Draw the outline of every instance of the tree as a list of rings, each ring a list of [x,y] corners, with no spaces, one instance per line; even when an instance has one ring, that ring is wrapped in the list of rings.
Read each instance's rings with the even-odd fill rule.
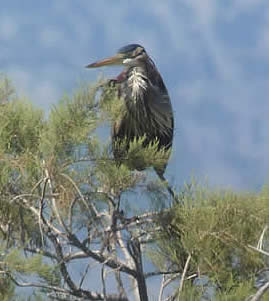
[[[256,288],[266,283],[268,288],[268,254],[261,249],[268,244],[268,235],[266,231],[269,217],[269,196],[266,186],[261,193],[235,193],[231,191],[211,191],[194,183],[194,185],[187,185],[183,191],[181,198],[183,203],[176,205],[160,219],[163,230],[158,238],[158,256],[162,258],[157,261],[163,265],[169,266],[178,271],[181,276],[180,284],[174,294],[181,300],[196,300],[205,293],[207,287],[213,288],[214,294],[214,300],[253,300],[247,297],[255,293]],[[205,285],[192,285],[199,279]],[[258,242],[257,248],[253,246]]]
[[[145,213],[122,209],[128,207],[126,200],[128,193],[136,189],[139,184],[145,190],[144,176],[134,172],[125,164],[118,166],[112,158],[109,144],[102,144],[97,137],[96,130],[101,123],[115,116],[122,108],[119,101],[113,100],[113,92],[108,89],[96,101],[96,96],[99,86],[92,87],[84,86],[79,89],[72,98],[64,97],[59,104],[52,109],[47,120],[39,109],[35,109],[30,103],[16,98],[2,101],[0,121],[1,133],[0,159],[1,169],[0,181],[1,209],[1,239],[7,243],[2,252],[1,273],[6,281],[10,281],[20,287],[28,286],[39,289],[52,299],[63,300],[127,300],[132,293],[126,290],[126,277],[130,279],[135,294],[143,300],[148,300],[145,278],[153,276],[144,272],[142,263],[144,245],[151,240],[151,233],[154,229],[153,222],[159,212],[152,211]],[[148,151],[142,150],[143,137],[132,144],[126,162],[132,162],[132,151],[136,159],[140,157],[145,161],[147,157],[151,160],[161,160],[165,154],[157,152],[157,145],[152,145]],[[95,292],[86,276],[97,262],[98,266],[94,271],[100,273],[100,284]],[[110,274],[114,275],[115,289],[110,292],[107,285],[107,277],[111,278]],[[73,270],[82,272],[80,276],[73,276]],[[163,186],[157,187],[165,195]]]
[[[163,279],[160,286],[156,283],[160,300],[198,300],[205,298],[209,287],[212,291],[206,296],[220,300],[243,300],[256,292],[254,282],[268,266],[267,256],[253,248],[268,220],[268,190],[258,194],[243,194],[228,192],[215,192],[194,183],[181,188],[176,199],[172,200],[165,184],[160,182],[150,171],[136,172],[132,168],[137,162],[150,167],[153,159],[155,163],[165,160],[166,153],[158,150],[157,143],[146,149],[142,148],[144,136],[133,142],[127,155],[120,166],[113,160],[110,143],[99,138],[100,127],[116,119],[124,108],[124,104],[116,96],[113,88],[101,82],[91,86],[83,84],[72,97],[64,96],[58,104],[52,108],[48,116],[25,100],[19,99],[7,79],[2,78],[0,82],[0,150],[0,292],[1,300],[17,300],[24,287],[31,287],[35,295],[20,299],[43,300],[133,300],[150,300],[149,279],[153,277]],[[263,240],[266,246],[267,234],[264,230]]]

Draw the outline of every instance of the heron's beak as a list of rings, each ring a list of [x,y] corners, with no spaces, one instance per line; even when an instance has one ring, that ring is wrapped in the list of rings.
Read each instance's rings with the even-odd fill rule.
[[[104,66],[117,65],[122,65],[123,63],[123,58],[121,54],[116,54],[115,56],[109,57],[99,61],[93,63],[86,66],[86,68],[96,68]]]

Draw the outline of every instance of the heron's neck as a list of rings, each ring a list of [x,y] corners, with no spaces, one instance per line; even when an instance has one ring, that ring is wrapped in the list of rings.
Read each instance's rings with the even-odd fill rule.
[[[129,70],[128,82],[128,86],[131,90],[131,95],[134,101],[136,102],[143,99],[143,95],[147,89],[148,85],[148,79],[145,71],[144,68],[140,67],[134,67]]]

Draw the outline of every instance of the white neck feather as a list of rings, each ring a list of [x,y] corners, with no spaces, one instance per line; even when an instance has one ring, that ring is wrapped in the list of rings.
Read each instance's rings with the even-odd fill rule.
[[[130,76],[128,80],[128,85],[132,90],[132,97],[133,97],[135,101],[142,97],[143,96],[143,92],[147,89],[147,78],[143,73],[139,72],[138,68],[133,68],[133,69]]]

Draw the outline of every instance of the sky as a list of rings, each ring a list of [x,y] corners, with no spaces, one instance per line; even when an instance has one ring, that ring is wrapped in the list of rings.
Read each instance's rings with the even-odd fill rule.
[[[88,70],[83,67],[96,60],[113,54],[121,47],[130,43],[138,43],[144,46],[155,62],[164,79],[172,101],[176,123],[173,153],[166,175],[174,185],[181,185],[193,176],[200,181],[206,179],[211,186],[240,190],[257,191],[269,180],[269,103],[267,99],[269,92],[269,0],[240,0],[230,1],[192,0],[162,1],[150,0],[122,1],[56,0],[38,1],[28,0],[24,1],[14,0],[5,2],[0,11],[0,72],[7,74],[17,88],[18,94],[28,97],[35,105],[48,111],[52,104],[57,103],[63,94],[71,94],[81,81],[94,82],[102,72],[107,77],[116,75],[121,71],[117,68]]]
[[[32,103],[48,112],[51,106],[57,103],[64,94],[70,94],[78,87],[80,82],[93,82],[99,77],[101,72],[108,77],[117,75],[119,68],[87,70],[84,66],[99,59],[113,54],[121,47],[130,43],[137,43],[143,45],[156,64],[169,91],[174,111],[176,128],[172,156],[166,175],[173,185],[181,185],[192,177],[202,181],[206,180],[213,187],[253,191],[258,191],[269,181],[269,101],[269,0],[227,0],[223,1],[205,0],[168,0],[128,1],[50,0],[44,1],[24,0],[12,0],[1,5],[0,16],[0,71],[7,75],[13,82],[19,95],[29,98]]]

